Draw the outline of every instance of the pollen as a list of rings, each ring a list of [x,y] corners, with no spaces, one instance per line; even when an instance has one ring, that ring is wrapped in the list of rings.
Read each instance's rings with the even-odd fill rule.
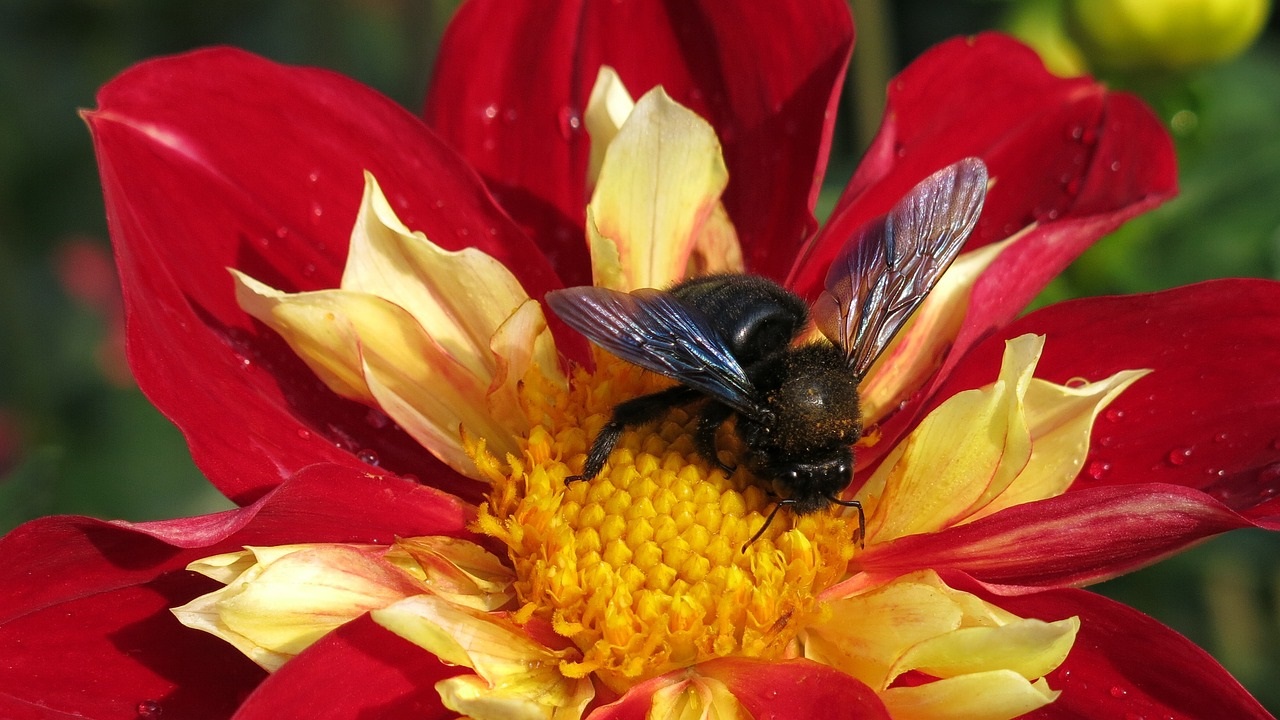
[[[581,650],[581,661],[563,663],[561,670],[571,678],[593,674],[619,693],[645,679],[716,657],[735,656],[774,659],[795,656],[797,630],[826,611],[817,593],[842,579],[855,551],[856,522],[837,507],[798,517],[784,510],[758,539],[748,544],[777,500],[741,466],[729,475],[697,454],[692,443],[697,407],[674,407],[660,421],[625,432],[599,477],[566,485],[565,478],[580,472],[589,445],[618,402],[662,389],[670,382],[598,352],[595,373],[577,370],[566,392],[530,374],[521,388],[521,399],[532,426],[518,454],[499,459],[487,451],[482,441],[468,440],[468,451],[493,487],[474,527],[504,544],[517,574],[518,618],[540,617]],[[722,458],[728,459],[736,441],[728,427],[719,434]]]

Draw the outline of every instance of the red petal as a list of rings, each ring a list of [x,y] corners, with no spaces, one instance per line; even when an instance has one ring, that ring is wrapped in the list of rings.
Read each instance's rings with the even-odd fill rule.
[[[464,668],[446,666],[435,656],[379,627],[366,615],[329,634],[268,677],[249,697],[234,716],[234,720],[276,720],[280,718],[305,718],[319,720],[365,720],[411,718],[423,720],[453,718],[458,714],[443,707],[434,685],[437,681],[465,672]]]
[[[956,568],[986,583],[1038,587],[1077,586],[1113,577],[1153,562],[1217,533],[1248,526],[1249,522],[1198,491],[1162,484],[1091,488],[1050,499],[1015,506],[976,521],[936,533],[913,535],[869,549],[858,559],[863,571],[892,578],[922,568]]]
[[[723,658],[700,664],[697,669],[700,674],[715,678],[725,683],[750,714],[756,718],[775,717],[842,718],[872,720],[890,718],[882,703],[871,688],[835,668],[803,659],[768,661],[745,658]]]
[[[1206,718],[1272,719],[1271,715],[1205,651],[1148,616],[1106,598],[1081,590],[1065,589],[1011,597],[998,596],[949,577],[947,584],[976,593],[1017,615],[1053,621],[1079,615],[1082,624],[1075,644],[1063,665],[1048,676],[1050,687],[1064,691],[1054,703],[1026,717],[1052,719],[1149,717],[1194,720]]]
[[[225,718],[264,676],[262,671],[230,646],[210,636],[181,626],[167,610],[219,585],[184,569],[192,560],[251,544],[268,545],[296,542],[387,542],[399,535],[463,533],[462,507],[442,502],[438,492],[399,480],[363,477],[344,468],[318,466],[304,471],[253,506],[201,518],[129,526],[73,517],[48,518],[23,525],[0,541],[0,658],[0,717],[26,717],[37,707],[46,712],[100,718],[137,716],[139,703],[156,703],[166,717]]]
[[[1148,368],[1155,370],[1118,397],[1094,425],[1090,457],[1072,490],[1116,484],[1163,482],[1200,489],[1262,527],[1280,529],[1280,373],[1280,282],[1238,279],[1214,281],[1147,295],[1084,299],[1051,306],[1024,317],[975,348],[937,392],[935,402],[958,391],[989,383],[995,376],[1005,339],[1029,332],[1046,334],[1046,346],[1035,375],[1061,384],[1079,376],[1095,381],[1123,369]]]
[[[466,4],[454,19],[444,39],[425,113],[429,123],[474,163],[504,205],[533,235],[571,285],[590,283],[582,229],[589,141],[579,118],[601,64],[612,65],[635,97],[657,85],[713,123],[722,141],[732,180],[723,199],[742,239],[748,267],[778,277],[797,245],[815,227],[811,211],[825,166],[837,94],[852,46],[853,30],[846,4],[834,0],[728,5],[707,0],[676,3],[546,3],[491,0]]]
[[[368,469],[354,454],[372,450],[383,466],[398,472],[445,477],[443,466],[380,415],[329,393],[273,333],[253,323],[236,305],[226,267],[236,267],[282,290],[336,288],[363,184],[361,170],[374,171],[404,221],[446,247],[478,246],[508,263],[534,297],[561,285],[543,257],[492,202],[478,177],[416,118],[368,88],[326,71],[284,67],[242,52],[223,49],[149,62],[128,70],[99,92],[99,109],[85,115],[93,133],[126,303],[130,361],[142,389],[186,434],[196,461],[222,491],[243,504],[310,463],[327,461]],[[448,486],[460,490],[470,484],[453,477]]]
[[[1176,171],[1172,143],[1156,117],[1132,95],[1108,93],[1103,86],[1085,78],[1063,79],[1049,73],[1033,50],[1007,37],[990,33],[945,42],[918,58],[891,83],[884,124],[838,204],[831,220],[797,261],[788,284],[807,297],[815,296],[833,256],[860,225],[884,213],[915,184],[940,168],[970,155],[984,159],[994,181],[982,217],[967,246],[971,249],[1004,238],[1035,221],[1043,237],[1022,244],[1028,256],[1017,261],[1024,274],[1014,275],[992,270],[1003,282],[1016,281],[1016,289],[1001,285],[1005,322],[1054,275],[1099,236],[1175,193]]]
[[[723,682],[753,718],[821,718],[859,720],[890,720],[883,704],[872,689],[852,677],[829,666],[802,659],[770,661],[747,658],[721,658],[696,665],[693,672]],[[632,688],[618,701],[597,709],[588,716],[588,720],[641,720],[649,716],[654,690],[669,683],[671,675],[649,680]]]

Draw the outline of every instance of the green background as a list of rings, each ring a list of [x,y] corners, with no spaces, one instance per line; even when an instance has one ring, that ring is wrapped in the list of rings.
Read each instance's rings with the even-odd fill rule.
[[[238,45],[280,61],[329,67],[360,80],[413,109],[420,109],[438,37],[453,8],[453,2],[248,2],[187,3],[170,0],[0,0],[0,532],[42,514],[67,513],[140,520],[196,514],[230,507],[193,468],[180,434],[136,391],[122,363],[118,291],[112,280],[102,201],[88,133],[75,111],[93,106],[97,87],[141,59],[213,44]],[[1147,291],[1228,275],[1280,278],[1280,38],[1274,19],[1260,41],[1239,59],[1180,76],[1108,77],[1111,83],[1143,93],[1165,118],[1191,118],[1177,134],[1182,196],[1098,244],[1047,290],[1039,303],[1075,296]],[[1209,542],[1153,567],[1093,588],[1154,615],[1210,651],[1273,711],[1280,707],[1280,537],[1244,530]],[[914,1],[857,3],[859,41],[850,78],[861,84],[846,93],[833,151],[829,195],[837,193],[879,117],[878,101],[887,75],[932,44],[951,35],[1001,27],[1011,11],[1025,10],[1029,3]],[[1054,1],[1032,3],[1052,17]]]

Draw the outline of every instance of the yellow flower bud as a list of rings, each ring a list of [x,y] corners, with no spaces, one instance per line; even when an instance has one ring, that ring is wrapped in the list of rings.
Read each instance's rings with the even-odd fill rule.
[[[1093,63],[1100,67],[1121,70],[1153,69],[1182,70],[1232,58],[1248,47],[1260,32],[1269,14],[1269,0],[1072,0],[1067,4],[1072,32]]]

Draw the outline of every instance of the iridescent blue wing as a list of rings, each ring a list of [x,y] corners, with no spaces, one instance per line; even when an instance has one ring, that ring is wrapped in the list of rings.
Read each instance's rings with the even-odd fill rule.
[[[583,286],[549,292],[546,297],[547,303],[561,319],[596,344],[618,357],[646,369],[674,379],[701,392],[750,417],[762,419],[765,413],[753,399],[754,389],[726,340],[716,331],[707,315],[666,292],[654,289],[642,289],[629,293],[591,286]]]
[[[825,280],[825,289],[812,307],[812,315],[820,331],[845,351],[849,366],[857,377],[863,377],[956,257],[977,222],[986,195],[988,175],[986,167],[978,158],[966,158],[928,177],[905,195],[888,214],[865,225],[847,242],[834,261]]]

